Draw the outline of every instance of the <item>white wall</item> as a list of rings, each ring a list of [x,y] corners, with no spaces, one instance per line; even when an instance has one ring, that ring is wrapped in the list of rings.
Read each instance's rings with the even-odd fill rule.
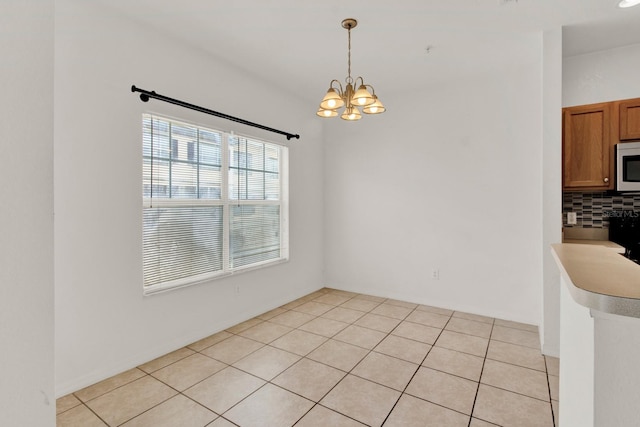
[[[563,65],[563,106],[573,106],[631,98],[640,97],[640,80],[637,73],[640,68],[640,43],[623,47],[564,58]]]
[[[529,63],[432,88],[419,93],[385,99],[388,110],[382,117],[365,117],[356,124],[336,122],[326,126],[325,175],[325,281],[327,286],[393,297],[513,320],[537,324],[541,322],[542,244],[542,213],[540,205],[542,194],[541,37],[533,36],[522,47],[533,51]],[[439,269],[440,280],[430,279],[431,269]]]
[[[638,396],[640,392],[640,369],[638,369],[638,354],[640,354],[640,318],[615,315],[595,310],[591,310],[593,324],[591,337],[595,353],[593,357],[593,373],[594,425],[632,426],[637,425],[640,418],[640,407],[638,403]]]
[[[562,344],[560,354],[559,398],[562,403],[562,409],[560,413],[560,425],[568,426],[594,427],[594,369],[596,361],[594,359],[594,323],[590,309],[575,302],[568,287],[573,285],[567,274],[563,271],[561,281],[560,297],[561,303],[561,340]],[[626,424],[608,423],[598,424],[600,425],[622,426]]]
[[[3,1],[0,15],[0,80],[3,84],[0,100],[0,140],[2,165],[0,171],[0,282],[0,410],[3,426],[55,426],[54,380],[53,369],[54,364],[53,201],[53,126],[54,2],[50,0],[32,1]]]
[[[56,394],[60,396],[139,364],[322,287],[322,125],[294,97],[260,82],[258,77],[249,75],[150,29],[140,27],[101,7],[75,0],[56,1],[55,128],[55,178]],[[141,113],[151,111],[201,124],[287,143],[283,137],[156,101],[144,104],[129,89],[133,85],[301,135],[302,139],[290,141],[290,262],[279,265],[158,295],[142,297],[141,220]],[[240,284],[240,294],[232,292]]]
[[[550,250],[550,244],[560,243],[562,238],[562,221],[561,217],[562,207],[561,179],[562,169],[561,161],[562,157],[562,121],[561,117],[562,97],[562,30],[559,28],[547,31],[543,35],[543,146],[542,183],[543,193],[542,197],[543,233],[542,251],[543,267],[543,320],[540,330],[541,347],[544,354],[558,357],[560,353],[560,275]]]

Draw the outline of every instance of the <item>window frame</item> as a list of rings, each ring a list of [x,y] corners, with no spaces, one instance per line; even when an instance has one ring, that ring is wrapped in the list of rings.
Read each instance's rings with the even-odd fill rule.
[[[142,205],[141,225],[143,230],[145,209],[200,206],[222,206],[222,268],[217,271],[195,275],[149,285],[144,284],[144,236],[141,232],[142,250],[142,265],[143,275],[142,286],[144,295],[150,295],[208,282],[233,275],[284,263],[289,261],[289,163],[288,146],[260,138],[235,133],[152,113],[142,113],[142,137],[141,164],[144,168],[140,176],[143,189],[146,177],[144,169],[145,156],[144,141],[144,119],[157,119],[171,123],[170,127],[174,125],[194,127],[199,135],[201,130],[221,134],[220,152],[220,199],[207,199],[197,198],[200,191],[197,185],[196,198],[177,198],[145,197],[144,191],[141,191]],[[230,266],[231,238],[231,207],[239,205],[254,205],[279,206],[279,257],[236,267]],[[232,138],[244,139],[278,148],[279,200],[247,199],[233,199],[230,194],[229,177],[231,169],[230,160]],[[194,144],[196,162],[187,161],[188,164],[200,165],[200,144]],[[169,149],[172,156],[174,147],[171,135],[169,135],[170,144]],[[152,149],[150,158],[155,158]],[[184,160],[175,159],[182,164]],[[168,182],[170,188],[174,183]],[[153,177],[150,185],[153,187]]]

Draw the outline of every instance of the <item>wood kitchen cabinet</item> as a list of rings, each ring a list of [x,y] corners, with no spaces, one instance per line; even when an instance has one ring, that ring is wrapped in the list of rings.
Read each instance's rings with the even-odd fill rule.
[[[640,98],[638,98],[619,102],[619,137],[620,141],[635,140],[640,140]]]
[[[614,188],[614,145],[618,142],[617,133],[617,128],[613,126],[614,114],[614,104],[610,102],[563,108],[563,190],[593,190],[602,191]]]

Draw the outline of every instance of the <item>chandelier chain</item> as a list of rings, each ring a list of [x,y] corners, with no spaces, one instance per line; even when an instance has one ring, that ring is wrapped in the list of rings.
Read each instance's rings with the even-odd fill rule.
[[[349,27],[348,30],[348,76],[346,80],[347,83],[352,83],[351,70],[351,27]]]

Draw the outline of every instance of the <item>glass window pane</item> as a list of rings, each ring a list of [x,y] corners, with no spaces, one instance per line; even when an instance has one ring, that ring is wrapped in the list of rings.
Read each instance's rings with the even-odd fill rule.
[[[266,146],[265,157],[265,170],[271,172],[279,172],[279,149],[275,147],[271,146]]]
[[[202,163],[220,166],[221,164],[221,148],[222,134],[218,132],[208,131],[210,130],[200,129],[199,134],[200,155],[199,160]]]
[[[172,124],[170,128],[171,129],[172,147],[172,160],[189,161],[189,144],[194,144],[197,139],[197,128],[191,126],[176,124]]]
[[[199,132],[200,141],[202,142],[209,143],[215,145],[221,145],[222,137],[221,133],[205,129],[200,129]]]
[[[264,172],[258,172],[250,170],[247,173],[247,190],[246,199],[253,200],[264,200]]]
[[[172,123],[171,127],[171,131],[172,137],[181,140],[195,140],[197,137],[197,129],[196,127],[180,124]]]
[[[246,148],[246,163],[248,169],[257,170],[264,170],[264,144],[252,141],[247,141]]]
[[[222,269],[223,219],[223,213],[222,206],[207,206],[199,207],[148,208],[143,210],[143,267],[144,285],[147,286],[207,273],[213,273]]]
[[[148,198],[169,198],[170,196],[169,190],[170,184],[169,176],[170,162],[162,160],[154,159],[153,161],[150,159],[143,159],[143,197]],[[151,177],[153,174],[153,187],[151,187]]]
[[[188,157],[188,161],[191,162],[196,162],[196,145],[195,141],[190,141],[189,140],[187,149]]]
[[[246,168],[246,154],[243,148],[245,145],[239,139],[229,136],[229,161],[230,167],[237,168]]]
[[[247,198],[247,182],[246,178],[247,172],[246,170],[236,169],[229,169],[229,180],[228,184],[229,188],[229,198],[233,200],[243,200]]]
[[[230,214],[230,267],[233,268],[260,262],[280,258],[280,207],[268,205],[234,205],[229,208]]]
[[[234,200],[279,200],[280,195],[279,156],[280,148],[271,144],[236,137],[229,140],[230,163],[229,178],[229,190],[230,198]]]
[[[198,170],[196,165],[190,163],[173,161],[171,164],[171,198],[197,198],[197,184]]]
[[[265,173],[265,200],[280,200],[280,179],[279,174],[273,173]]]
[[[199,161],[203,164],[221,166],[221,148],[219,144],[217,145],[206,143],[201,140],[199,146],[200,153],[199,156]]]
[[[178,140],[176,139],[172,139],[171,142],[171,156],[172,160],[177,160],[179,157],[179,151]]]
[[[169,136],[168,129],[168,123],[148,116],[145,116],[143,122],[143,155],[149,158],[152,154],[152,147],[153,149],[153,155],[157,157],[163,157],[168,158],[169,151],[168,140]]]
[[[212,166],[200,166],[199,187],[199,199],[215,199],[219,200],[221,197],[221,168]]]

